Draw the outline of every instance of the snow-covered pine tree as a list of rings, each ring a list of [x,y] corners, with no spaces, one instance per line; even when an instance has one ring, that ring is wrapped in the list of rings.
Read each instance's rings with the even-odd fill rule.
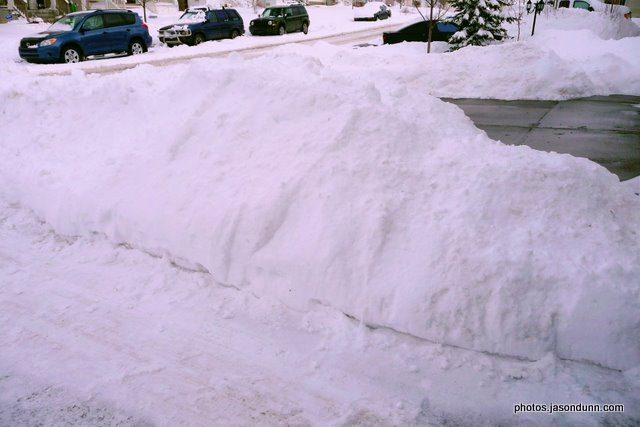
[[[452,36],[449,42],[451,51],[470,45],[480,46],[488,44],[495,40],[501,40],[507,38],[507,34],[502,24],[508,19],[501,14],[502,8],[506,6],[508,2],[504,0],[452,0],[448,3],[458,11],[450,21],[459,26],[460,30]]]

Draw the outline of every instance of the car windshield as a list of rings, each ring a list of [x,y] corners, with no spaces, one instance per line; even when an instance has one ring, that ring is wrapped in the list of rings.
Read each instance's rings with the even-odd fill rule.
[[[179,21],[204,21],[205,19],[205,15],[204,11],[198,10],[187,10],[179,19]]]
[[[71,14],[63,17],[57,21],[52,24],[48,29],[48,31],[70,31],[74,29],[76,25],[86,14]]]
[[[262,17],[269,18],[274,17],[283,16],[283,9],[281,8],[270,8],[272,9],[267,9],[263,11]]]
[[[404,33],[412,33],[419,32],[426,28],[427,28],[428,22],[429,21],[421,21],[416,23],[415,23],[402,28],[397,31]]]

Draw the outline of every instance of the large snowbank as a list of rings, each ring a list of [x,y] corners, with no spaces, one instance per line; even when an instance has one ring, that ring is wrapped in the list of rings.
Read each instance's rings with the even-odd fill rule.
[[[287,55],[294,54],[315,58],[320,57],[324,63],[345,74],[360,76],[373,62],[380,86],[384,86],[384,91],[392,91],[404,88],[414,91],[422,91],[438,97],[508,99],[535,99],[560,100],[599,95],[619,94],[640,95],[640,57],[629,52],[640,51],[640,37],[624,38],[620,40],[603,40],[587,30],[565,31],[549,31],[528,41],[505,43],[482,47],[471,46],[452,53],[425,54],[425,46],[421,43],[408,43],[350,50],[328,45],[303,46],[291,45],[280,47],[278,57],[284,59]],[[588,45],[590,49],[576,49],[575,44]],[[386,75],[392,78],[381,78]]]
[[[640,364],[640,216],[640,199],[614,176],[588,160],[534,151],[525,147],[508,147],[488,139],[454,106],[428,96],[419,84],[393,85],[394,76],[352,74],[317,58],[288,54],[244,60],[237,56],[221,60],[203,60],[158,71],[147,66],[116,75],[51,77],[45,81],[17,78],[0,85],[3,143],[0,147],[0,195],[33,210],[63,234],[105,233],[111,239],[208,269],[217,281],[277,297],[298,309],[318,300],[374,325],[383,325],[427,339],[493,353],[538,360],[550,352],[562,358],[589,361],[621,370]]]
[[[546,8],[538,18],[536,24],[536,36],[543,34],[547,31],[552,30],[568,31],[583,30],[587,30],[593,33],[598,37],[604,39],[619,39],[627,37],[635,37],[640,35],[640,29],[637,24],[630,20],[617,15],[614,16],[607,13],[589,12],[585,10],[572,8],[573,9],[565,8],[554,9]],[[533,18],[529,15],[521,27],[521,37],[526,38],[530,37],[531,28],[532,22],[528,22]],[[508,25],[510,35],[516,35],[517,25],[516,23]],[[590,47],[580,43],[576,43],[573,48]],[[571,39],[568,37],[563,37],[563,39]]]
[[[519,42],[511,41],[486,47],[469,47],[453,53],[444,53],[447,45],[439,44],[433,48],[437,53],[426,55],[424,43],[416,43],[355,49],[348,45],[336,46],[324,43],[288,45],[270,53],[285,58],[289,53],[319,59],[338,72],[358,76],[375,64],[375,73],[395,77],[379,84],[388,84],[391,91],[406,87],[410,90],[421,90],[438,97],[469,97],[507,99],[563,99],[617,93],[640,95],[640,56],[632,54],[640,50],[640,37],[622,37],[626,35],[640,33],[640,29],[629,20],[613,20],[605,15],[574,10],[561,10],[540,16],[535,37]],[[347,8],[337,8],[335,16],[329,15],[333,8],[309,8],[314,30],[308,36],[298,33],[280,37],[251,37],[207,43],[196,47],[154,48],[153,52],[140,56],[76,64],[43,66],[12,63],[8,56],[2,62],[3,46],[17,56],[10,43],[2,38],[2,34],[13,35],[17,47],[17,36],[27,31],[17,23],[0,27],[0,73],[15,75],[67,72],[80,69],[90,70],[147,61],[163,62],[184,56],[203,55],[235,49],[246,49],[260,45],[307,40],[318,35],[354,30],[354,24],[367,26],[380,23],[351,22],[352,11]],[[408,19],[400,14],[394,14],[393,19]],[[169,19],[154,24],[167,24]]]

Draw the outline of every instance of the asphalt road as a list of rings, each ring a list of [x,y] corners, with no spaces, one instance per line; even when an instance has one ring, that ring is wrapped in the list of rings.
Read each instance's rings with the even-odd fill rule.
[[[512,101],[469,99],[443,99],[457,105],[473,120],[477,127],[484,130],[491,138],[512,145],[527,145],[537,150],[569,154],[579,157],[586,157],[603,166],[623,180],[629,179],[640,175],[640,97],[634,96],[612,95],[614,96],[599,96],[563,101]]]

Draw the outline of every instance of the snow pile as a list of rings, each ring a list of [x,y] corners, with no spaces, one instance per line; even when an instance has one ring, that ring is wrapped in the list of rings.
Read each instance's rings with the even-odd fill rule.
[[[358,80],[323,65],[319,60],[292,56],[288,60],[261,58],[244,65],[239,58],[201,61],[152,73],[145,66],[121,75],[53,77],[46,82],[19,80],[1,86],[0,101],[2,108],[4,141],[0,149],[0,190],[3,197],[31,208],[64,234],[106,233],[111,239],[206,267],[219,282],[249,288],[258,294],[273,294],[296,308],[318,300],[372,324],[384,325],[432,340],[477,350],[537,360],[549,351],[563,358],[590,361],[622,370],[640,363],[640,314],[638,278],[640,274],[640,199],[604,169],[584,159],[536,152],[525,147],[508,147],[489,140],[455,107],[420,93],[403,89],[381,91],[380,79],[363,75]]]
[[[512,42],[482,47],[471,46],[452,53],[425,54],[426,48],[423,43],[407,43],[360,49],[345,49],[319,43],[314,46],[284,46],[273,52],[273,56],[285,62],[288,55],[301,55],[310,58],[321,58],[324,64],[344,74],[360,77],[371,64],[375,63],[377,82],[384,92],[406,89],[441,97],[464,98],[519,99],[535,99],[558,100],[599,95],[621,94],[640,95],[640,56],[629,55],[629,52],[640,51],[640,37],[617,40],[601,40],[588,31],[552,32],[524,42]],[[589,50],[575,49],[575,43],[589,43]],[[441,46],[435,46],[435,51],[442,52]]]
[[[375,63],[380,75],[387,74],[396,76],[396,82],[388,82],[393,87],[407,87],[411,90],[426,90],[429,94],[440,97],[464,98],[533,99],[559,100],[598,95],[621,94],[640,95],[640,56],[630,54],[640,50],[640,37],[628,37],[617,40],[603,38],[591,31],[584,29],[562,31],[557,29],[537,30],[535,37],[519,42],[513,41],[482,47],[469,46],[453,53],[439,53],[427,55],[424,43],[407,43],[362,49],[346,52],[331,46],[314,47],[290,46],[281,48],[282,52],[293,53],[315,57],[321,56],[324,62],[353,75],[360,75],[369,64]],[[556,25],[565,21],[557,20]],[[437,52],[444,51],[438,47]]]
[[[586,96],[619,93],[640,95],[640,56],[631,53],[640,51],[640,37],[620,37],[640,33],[638,26],[629,20],[615,20],[603,14],[583,12],[577,9],[543,12],[538,18],[535,38],[528,37],[531,23],[526,21],[521,29],[525,41],[517,42],[513,40],[482,48],[469,47],[457,52],[442,54],[447,48],[445,43],[437,43],[433,50],[436,54],[426,55],[424,43],[411,43],[354,50],[349,44],[338,46],[321,43],[290,46],[269,53],[274,55],[293,54],[314,58],[321,57],[325,65],[359,77],[374,61],[379,74],[395,76],[389,90],[397,90],[405,86],[412,90],[425,90],[432,95],[443,97],[472,97],[506,99],[566,99]],[[139,56],[65,65],[47,65],[15,64],[20,37],[37,31],[40,26],[9,24],[0,27],[0,54],[0,72],[8,75],[18,73],[55,73],[78,69],[87,70],[150,61],[154,62],[274,44],[305,41],[326,35],[352,31],[412,19],[404,14],[394,13],[391,19],[380,23],[353,22],[353,9],[337,6],[329,8],[309,7],[313,30],[308,36],[301,33],[289,34],[285,37],[246,37],[202,44],[196,47],[183,46],[171,49],[160,46],[153,47],[149,53]],[[151,31],[155,38],[159,27],[175,23],[178,16],[165,16],[150,21]],[[246,23],[255,16],[253,9],[239,9]],[[514,27],[510,27],[510,34],[515,35]]]
[[[629,188],[637,194],[640,195],[640,176],[637,177],[626,181],[623,183],[629,187],[627,188]]]
[[[20,60],[18,53],[19,46],[21,38],[26,37],[45,30],[49,27],[49,24],[29,24],[23,19],[19,19],[0,25],[0,64],[14,62]]]
[[[640,94],[640,58],[628,53],[640,49],[640,38],[628,38],[617,41],[599,39],[590,32],[583,30],[572,32],[550,32],[523,43],[509,43],[482,48],[478,47],[469,47],[461,51],[458,56],[444,55],[437,59],[426,58],[425,62],[436,63],[435,76],[416,77],[424,81],[431,79],[432,93],[437,96],[494,98],[505,99],[568,99],[593,95],[626,94]],[[576,44],[588,45],[590,49],[575,49]],[[452,73],[446,73],[447,68],[457,70]]]
[[[598,38],[605,39],[619,39],[627,37],[635,37],[640,35],[640,28],[632,20],[626,19],[618,15],[611,15],[607,13],[591,12],[580,9],[558,8],[560,9],[547,9],[537,18],[536,29],[536,37],[550,30],[568,31],[583,30],[587,30],[595,34]],[[531,22],[527,22],[522,25],[523,35],[528,36],[531,31]],[[577,43],[574,47],[588,47],[590,46]],[[514,31],[515,24],[512,24],[510,34],[515,34]],[[566,39],[571,37],[562,37]]]

